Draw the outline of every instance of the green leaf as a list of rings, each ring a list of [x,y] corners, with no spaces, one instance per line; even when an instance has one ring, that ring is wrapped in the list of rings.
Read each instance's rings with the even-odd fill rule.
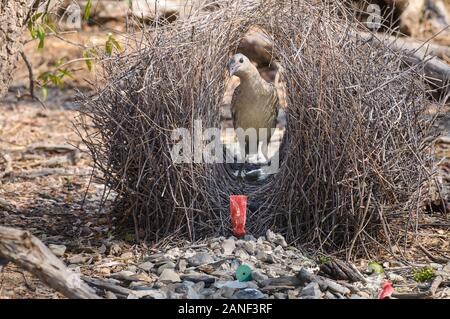
[[[111,35],[110,36],[111,42],[112,42],[114,46],[117,50],[121,50],[122,49],[118,41]]]
[[[125,233],[124,239],[125,241],[130,242],[134,242],[135,240],[135,235],[131,233],[127,233],[126,235]]]
[[[382,265],[381,265],[376,262],[370,262],[367,269],[368,272],[374,274],[372,273],[380,274],[384,273],[384,269]]]
[[[84,15],[84,20],[88,20],[90,16],[90,12],[92,7],[92,0],[88,0],[85,8]]]
[[[91,58],[92,58],[91,54],[87,51],[86,50],[83,54],[83,57],[86,59],[85,62],[89,71],[92,71],[92,68],[93,66]]]
[[[109,38],[106,42],[105,47],[106,53],[110,56],[112,55],[113,47],[112,41]]]
[[[44,13],[42,12],[38,13],[37,13],[31,17],[30,22],[34,23],[42,16],[43,16]]]
[[[62,77],[66,77],[64,76],[68,77],[72,79],[74,79],[74,77],[72,73],[67,69],[60,69],[57,71],[59,71]]]
[[[132,8],[133,4],[132,5],[132,0],[128,0],[128,5],[130,9]]]
[[[416,282],[425,282],[430,281],[435,278],[436,274],[434,269],[432,267],[426,266],[420,269],[413,269],[413,277]]]
[[[44,85],[48,80],[48,78],[50,73],[49,72],[45,72],[43,73],[38,76],[38,80],[42,80],[40,81],[44,82]]]
[[[117,50],[121,50],[122,49],[119,43],[114,37],[111,33],[109,33],[108,38],[105,45],[106,53],[110,56],[112,55],[114,46]]]
[[[42,87],[42,96],[43,100],[46,100],[47,98],[47,87],[48,86],[44,85]]]
[[[61,87],[63,86],[63,81],[62,83],[61,77],[58,76],[54,74],[50,74],[49,77],[50,81],[56,86]]]
[[[35,39],[37,38],[37,33],[35,29],[34,25],[30,20],[27,27],[29,31],[32,38]]]
[[[37,38],[39,38],[39,40],[38,49],[41,50],[44,48],[45,40],[46,33],[45,32],[44,28],[41,26],[39,26],[36,32],[37,32]]]

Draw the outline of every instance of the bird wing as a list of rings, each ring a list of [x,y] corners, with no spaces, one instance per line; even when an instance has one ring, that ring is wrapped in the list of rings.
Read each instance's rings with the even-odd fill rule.
[[[268,94],[268,98],[266,112],[268,112],[267,117],[272,120],[271,121],[272,123],[271,128],[275,128],[277,123],[277,120],[279,112],[279,99],[276,87],[273,83],[265,82],[264,84],[265,90],[267,90]]]
[[[233,127],[236,129],[237,128],[236,125],[237,125],[236,120],[236,100],[240,93],[240,85],[238,85],[235,89],[232,96],[231,105],[231,110],[233,123]]]

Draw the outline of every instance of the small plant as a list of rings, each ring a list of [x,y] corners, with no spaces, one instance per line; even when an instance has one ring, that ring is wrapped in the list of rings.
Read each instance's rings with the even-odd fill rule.
[[[74,78],[70,70],[63,67],[68,63],[64,63],[64,59],[61,59],[55,64],[53,69],[45,72],[39,75],[38,80],[38,84],[41,86],[43,99],[45,100],[47,97],[47,87],[49,83],[62,89],[64,85],[64,77]]]
[[[416,282],[425,282],[431,280],[436,276],[435,271],[432,267],[426,266],[425,267],[418,269],[414,269],[413,272],[413,277]]]
[[[317,262],[320,266],[321,265],[331,262],[333,260],[330,257],[322,255],[320,255],[317,260]]]
[[[384,269],[383,266],[376,262],[371,262],[368,264],[367,271],[368,273],[372,274],[376,273],[377,274],[382,274],[384,273]]]
[[[82,58],[68,60],[61,58],[55,65],[39,75],[35,81],[32,68],[23,52],[22,56],[29,67],[30,79],[30,94],[34,99],[34,84],[36,84],[41,88],[43,101],[47,99],[47,88],[49,84],[60,88],[64,88],[64,82],[65,78],[69,78],[74,79],[74,75],[72,70],[67,67],[74,62],[85,61],[88,71],[92,71],[94,61],[98,60],[101,48],[107,56],[111,57],[116,49],[119,53],[123,49],[112,33],[109,33],[107,38],[105,44],[97,47],[87,47],[82,53]],[[33,40],[38,40],[38,44],[37,48],[40,52],[44,50],[45,42],[48,35],[58,35],[58,30],[48,10],[49,1],[43,12],[38,12],[34,14],[29,18],[27,26]],[[82,20],[89,21],[92,7],[92,1],[88,0],[86,4]],[[131,7],[131,1],[129,3]]]

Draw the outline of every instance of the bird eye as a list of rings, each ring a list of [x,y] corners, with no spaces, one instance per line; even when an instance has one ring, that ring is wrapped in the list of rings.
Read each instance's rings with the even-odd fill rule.
[[[242,58],[238,61],[241,63],[245,62],[244,61],[244,59]]]

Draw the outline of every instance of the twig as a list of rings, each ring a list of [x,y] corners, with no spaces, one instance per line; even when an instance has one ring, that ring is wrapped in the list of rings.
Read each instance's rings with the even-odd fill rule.
[[[446,264],[449,260],[448,259],[436,256],[435,256],[428,251],[421,243],[417,243],[417,244],[420,249],[431,261],[442,264]]]
[[[78,274],[71,271],[38,239],[28,232],[6,227],[0,226],[0,256],[7,259],[22,268],[30,272],[39,278],[50,287],[60,292],[64,295],[69,298],[95,299],[99,298],[92,290],[91,288],[81,281]]]

